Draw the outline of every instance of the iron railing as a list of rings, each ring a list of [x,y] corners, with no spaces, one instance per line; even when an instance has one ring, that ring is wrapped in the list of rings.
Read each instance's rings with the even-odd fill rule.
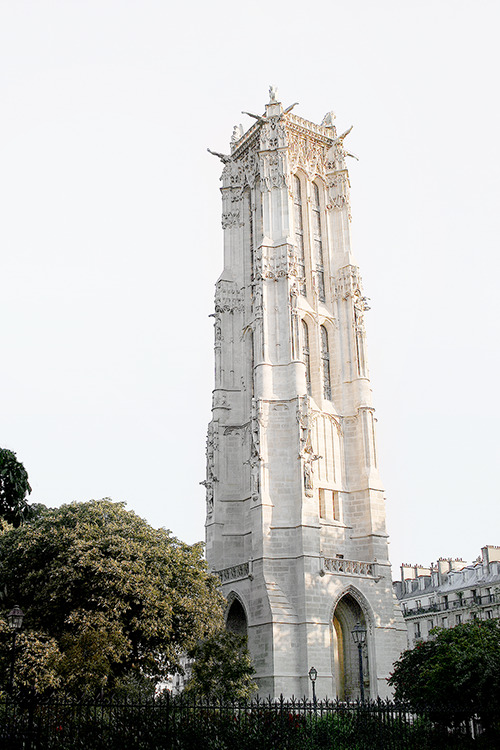
[[[473,739],[480,729],[474,722],[453,723],[452,713],[443,712],[438,716],[390,702],[351,703],[327,700],[254,700],[250,702],[216,702],[165,695],[147,702],[121,702],[117,701],[79,702],[64,699],[23,703],[7,700],[0,703],[0,747],[15,750],[275,750],[431,750],[473,746]]]

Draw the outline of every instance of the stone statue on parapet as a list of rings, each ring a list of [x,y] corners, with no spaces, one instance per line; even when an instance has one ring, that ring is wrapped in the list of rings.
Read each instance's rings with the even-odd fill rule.
[[[269,103],[275,103],[277,102],[277,98],[278,90],[276,86],[272,84],[269,88],[269,93],[270,99]]]
[[[334,127],[334,121],[336,118],[336,114],[332,111],[328,111],[325,115],[322,121],[321,126],[323,127],[330,128]]]
[[[231,143],[233,144],[237,142],[241,137],[243,134],[243,127],[240,123],[240,125],[235,125],[233,128],[233,132],[231,138]]]

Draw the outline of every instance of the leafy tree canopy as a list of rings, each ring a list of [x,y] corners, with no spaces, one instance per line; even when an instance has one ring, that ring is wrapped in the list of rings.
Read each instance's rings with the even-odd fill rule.
[[[405,651],[397,662],[388,683],[395,688],[395,699],[411,702],[412,706],[429,708],[437,716],[442,708],[448,715],[452,715],[457,722],[478,714],[487,726],[497,714],[500,695],[500,625],[498,620],[476,620],[448,629],[434,629],[432,640],[417,643],[415,648]]]
[[[15,453],[7,449],[0,449],[0,518],[17,527],[29,516],[29,507],[25,497],[32,492],[28,479],[28,474],[22,463],[17,460]]]
[[[252,676],[255,672],[247,646],[247,641],[246,637],[222,630],[200,642],[190,653],[195,660],[192,667],[192,675],[186,686],[186,693],[218,700],[239,700],[249,698],[257,689],[256,683],[252,680]]]
[[[25,611],[25,627],[44,643],[51,638],[60,653],[51,652],[50,664],[64,689],[79,692],[111,691],[128,680],[136,684],[147,679],[154,683],[176,669],[180,654],[189,651],[221,626],[223,600],[218,592],[216,579],[208,573],[202,554],[202,543],[189,547],[163,529],[154,529],[122,504],[101,500],[65,505],[57,509],[38,509],[36,516],[22,526],[5,530],[0,535],[0,588],[6,592],[5,613],[16,603]]]

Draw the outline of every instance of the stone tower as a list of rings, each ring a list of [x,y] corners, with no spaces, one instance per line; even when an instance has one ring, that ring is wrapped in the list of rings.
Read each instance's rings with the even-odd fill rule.
[[[214,321],[215,339],[215,384],[207,444],[207,476],[206,554],[210,568],[219,575],[228,604],[226,627],[248,635],[260,695],[310,695],[309,668],[318,670],[317,695],[354,699],[360,695],[358,651],[350,634],[357,621],[367,629],[363,666],[365,695],[388,695],[386,679],[406,642],[406,627],[393,597],[385,520],[384,494],[378,472],[374,412],[367,366],[364,318],[367,306],[358,269],[351,250],[349,184],[343,135],[337,135],[332,112],[318,126],[283,108],[271,86],[269,103],[248,131],[234,127],[230,155],[216,154],[222,161],[222,224],[224,232],[224,270],[216,284]]]

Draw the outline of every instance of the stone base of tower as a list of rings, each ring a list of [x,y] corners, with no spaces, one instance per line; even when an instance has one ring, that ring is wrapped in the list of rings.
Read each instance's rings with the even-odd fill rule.
[[[224,583],[223,592],[228,599],[228,613],[236,605],[244,614],[248,643],[256,671],[255,679],[260,697],[312,697],[312,687],[307,673],[313,665],[317,671],[316,696],[356,701],[360,696],[358,649],[350,634],[358,621],[366,630],[366,644],[362,653],[365,698],[385,698],[391,695],[387,682],[395,662],[406,647],[406,628],[398,606],[393,597],[390,575],[390,566],[373,563],[370,571],[373,575],[363,577],[337,571],[333,573],[318,570],[318,560],[305,560],[305,566],[315,570],[306,576],[306,589],[301,592],[294,588],[293,581],[266,574],[266,581],[255,565],[252,579],[246,578]],[[354,569],[356,565],[353,561],[342,561],[345,567]],[[242,623],[239,632],[244,632]]]

